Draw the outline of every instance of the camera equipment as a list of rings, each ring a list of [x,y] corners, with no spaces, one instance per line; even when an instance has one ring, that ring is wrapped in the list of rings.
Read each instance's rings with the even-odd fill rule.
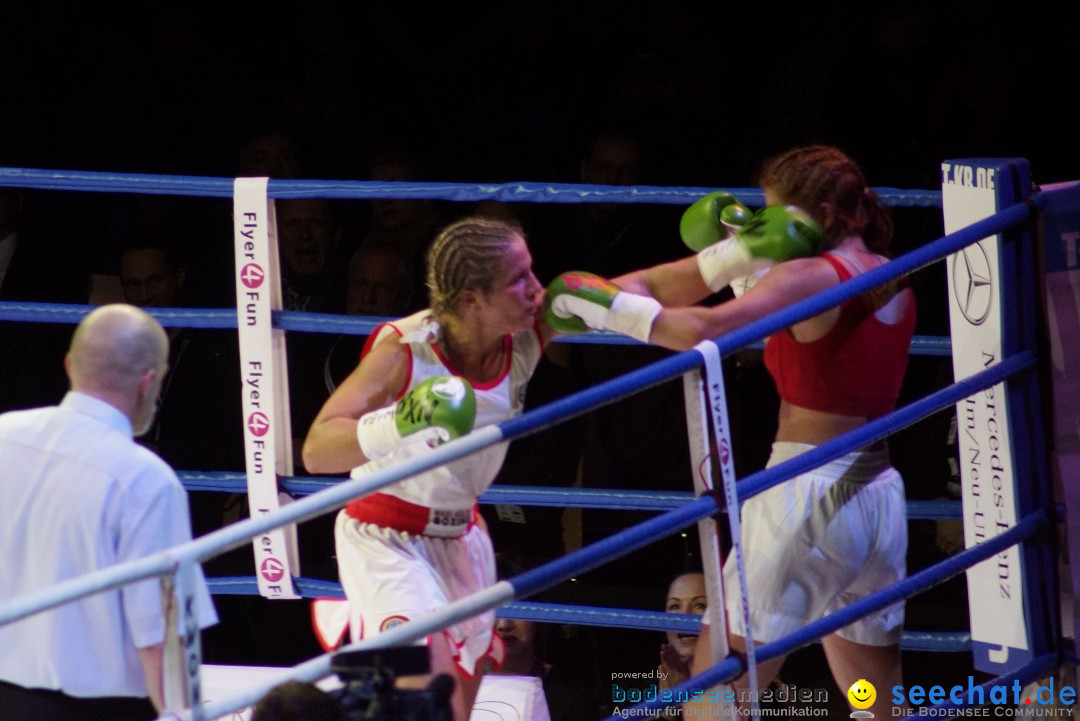
[[[454,679],[446,674],[437,675],[425,689],[401,689],[394,687],[397,676],[423,675],[431,672],[427,646],[411,646],[367,651],[346,651],[335,654],[331,660],[331,669],[345,685],[338,693],[339,701],[349,721],[453,721],[449,700],[454,688]]]

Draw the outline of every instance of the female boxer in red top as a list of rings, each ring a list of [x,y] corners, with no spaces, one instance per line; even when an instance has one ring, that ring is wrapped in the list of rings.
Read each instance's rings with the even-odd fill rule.
[[[560,277],[549,286],[544,312],[555,326],[567,331],[572,323],[621,331],[672,349],[685,349],[733,330],[876,267],[887,261],[893,227],[888,213],[852,159],[833,147],[813,146],[791,150],[767,162],[759,179],[768,205],[751,225],[694,256],[621,276],[606,287],[602,278],[583,291],[580,281]],[[902,478],[889,464],[886,445],[882,442],[861,449],[747,500],[741,513],[754,643],[771,642],[818,618],[903,578],[907,543],[906,514]],[[889,412],[895,406],[906,366],[916,314],[911,290],[891,283],[776,333],[766,341],[765,360],[781,397],[777,432],[769,465],[777,464]],[[854,623],[821,640],[834,678],[841,691],[863,678],[882,691],[902,682],[899,643],[904,611],[902,602]],[[745,650],[738,592],[728,591],[728,617],[732,648]],[[736,299],[711,307],[690,306],[730,283],[738,287]],[[696,645],[695,674],[713,664],[706,639]],[[784,658],[758,664],[761,687],[776,675]],[[871,712],[888,716],[888,695],[880,692]],[[730,562],[725,569],[728,590],[738,588]],[[802,256],[818,242],[817,254]],[[811,217],[800,219],[799,207]]]

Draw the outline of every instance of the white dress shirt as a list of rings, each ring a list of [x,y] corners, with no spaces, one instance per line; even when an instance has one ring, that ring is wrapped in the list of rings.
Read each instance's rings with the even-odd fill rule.
[[[157,456],[134,442],[130,420],[113,406],[85,394],[69,391],[60,405],[0,414],[0,554],[0,598],[13,598],[102,568],[156,552],[191,539],[187,497],[173,470]],[[151,579],[96,594],[0,627],[0,679],[23,687],[57,690],[74,697],[131,696],[145,698],[148,694],[137,650],[164,641],[164,622],[159,579]],[[197,615],[202,628],[217,621],[202,574],[198,574]]]

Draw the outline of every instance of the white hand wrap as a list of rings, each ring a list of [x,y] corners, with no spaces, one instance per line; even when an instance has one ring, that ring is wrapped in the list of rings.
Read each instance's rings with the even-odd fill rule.
[[[733,238],[727,238],[700,251],[696,256],[700,273],[705,283],[713,292],[717,292],[743,276],[753,275],[772,266],[775,262],[769,258],[754,258],[743,245]]]
[[[605,320],[605,328],[628,336],[644,342],[648,342],[654,320],[663,308],[661,304],[653,298],[620,291],[615,297]]]
[[[557,295],[553,300],[551,307],[554,314],[561,318],[577,317],[590,328],[596,330],[601,330],[605,328],[604,320],[609,312],[609,309],[598,303],[567,293]]]
[[[429,443],[449,440],[449,432],[437,427],[426,428],[402,437],[396,425],[396,403],[370,412],[362,416],[357,423],[357,437],[362,452],[368,460],[374,460],[385,456],[404,443],[422,442]]]
[[[615,331],[644,342],[648,342],[654,320],[662,309],[661,304],[653,298],[620,291],[614,297],[610,308],[583,298],[569,294],[561,294],[553,300],[552,307],[553,311],[564,317],[576,316],[592,329]]]

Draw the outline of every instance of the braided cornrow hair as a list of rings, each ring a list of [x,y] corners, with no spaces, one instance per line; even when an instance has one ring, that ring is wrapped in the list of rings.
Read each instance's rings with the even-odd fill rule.
[[[495,278],[504,268],[504,255],[514,235],[523,236],[523,230],[515,222],[481,217],[469,217],[456,221],[442,230],[427,251],[427,284],[431,308],[436,317],[453,310],[461,291],[468,289],[488,292]]]
[[[799,206],[822,222],[820,207],[822,203],[831,203],[836,209],[836,221],[825,229],[825,246],[833,248],[848,235],[859,234],[870,251],[889,256],[893,234],[893,224],[889,212],[875,192],[867,185],[864,175],[856,163],[840,150],[830,146],[816,145],[796,148],[766,161],[760,174],[758,184],[772,191],[787,203]]]

